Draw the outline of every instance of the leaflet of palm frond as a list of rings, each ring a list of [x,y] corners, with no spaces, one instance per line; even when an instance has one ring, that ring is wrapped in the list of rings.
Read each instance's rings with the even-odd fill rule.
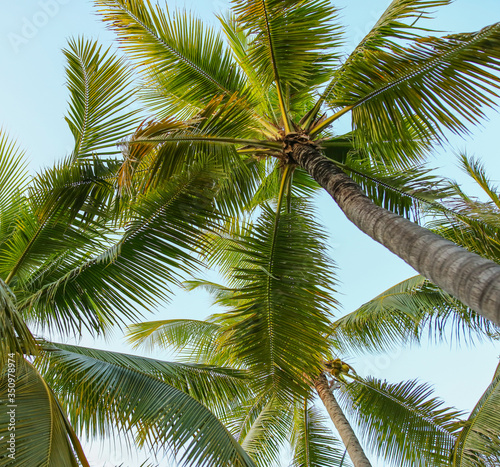
[[[455,441],[459,418],[462,414],[454,409],[443,406],[443,401],[432,396],[432,391],[427,384],[420,384],[416,381],[410,381],[393,384],[372,378],[362,379],[358,377],[349,384],[342,384],[337,397],[349,419],[359,427],[359,433],[371,450],[385,460],[386,464],[401,467],[411,467],[432,465],[437,467],[449,465],[449,453]],[[387,417],[388,412],[391,416]]]

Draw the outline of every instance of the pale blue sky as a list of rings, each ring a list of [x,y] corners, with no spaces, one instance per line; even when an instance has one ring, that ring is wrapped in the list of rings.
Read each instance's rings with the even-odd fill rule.
[[[65,89],[64,58],[61,52],[68,37],[83,35],[99,39],[104,45],[110,45],[113,37],[96,15],[91,1],[77,0],[20,1],[0,3],[0,125],[26,149],[33,169],[49,164],[69,153],[72,146],[72,137],[64,121],[68,95]],[[354,360],[358,372],[397,381],[416,378],[433,383],[437,394],[445,399],[446,404],[469,411],[492,377],[500,347],[485,345],[469,349],[444,346],[402,351],[389,356],[383,355]],[[345,311],[350,311],[395,283],[413,274],[412,269],[379,245],[370,240],[349,223],[327,197],[321,197],[319,203],[321,219],[331,234],[333,255],[339,266],[340,299]],[[491,120],[473,131],[473,136],[464,140],[452,139],[450,145],[438,154],[432,164],[442,168],[440,173],[457,177],[462,176],[455,166],[455,153],[463,148],[483,159],[492,179],[500,181],[497,143],[500,119],[496,112],[490,112]],[[458,0],[453,4],[438,11],[433,27],[444,31],[459,32],[472,31],[500,20],[500,0]],[[346,50],[350,50],[371,27],[390,2],[386,0],[340,0],[333,3],[342,10],[348,35]],[[190,310],[189,316],[202,318],[214,310],[208,310],[209,300],[204,294],[182,294],[167,308],[161,310],[157,317],[180,317],[179,310]],[[224,11],[229,2],[221,0],[207,1],[168,1],[169,6],[185,6],[214,23],[213,12]],[[92,449],[92,460],[94,466],[111,465],[124,459],[108,450],[100,457]],[[116,338],[106,344],[99,342],[97,346],[131,351],[123,346],[117,333]],[[83,345],[92,345],[92,341],[84,340]]]

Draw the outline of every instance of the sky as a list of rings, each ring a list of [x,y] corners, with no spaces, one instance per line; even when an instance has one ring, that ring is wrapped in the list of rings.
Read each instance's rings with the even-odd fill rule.
[[[104,26],[90,0],[26,0],[22,2],[0,2],[0,126],[25,149],[33,172],[69,154],[73,143],[71,134],[64,120],[68,99],[65,82],[63,49],[70,37],[84,36],[98,39],[105,46],[113,45],[113,35]],[[447,405],[469,412],[490,381],[497,363],[500,347],[490,344],[459,348],[452,344],[439,345],[426,344],[419,348],[415,347],[391,353],[355,358],[350,361],[360,374],[385,378],[392,382],[416,378],[431,383]],[[414,274],[413,270],[402,261],[358,231],[343,215],[326,195],[318,199],[319,218],[330,234],[332,254],[339,268],[339,300],[343,306],[341,313],[352,311],[387,288]],[[454,138],[433,157],[431,165],[440,168],[437,173],[456,178],[466,189],[470,185],[456,166],[456,155],[463,150],[482,159],[492,180],[500,182],[497,138],[500,116],[494,111],[489,111],[489,120],[473,130],[472,135],[464,139]],[[444,32],[465,32],[477,30],[500,19],[500,0],[457,0],[452,5],[438,10],[431,26]],[[347,35],[345,51],[351,50],[370,29],[390,2],[386,0],[340,0],[332,3],[339,9]],[[182,293],[150,319],[181,317],[202,318],[213,312],[208,295],[197,293]],[[85,443],[91,463],[94,467],[114,466],[124,462],[123,467],[138,465],[107,446],[89,445]],[[168,0],[169,7],[185,7],[215,25],[214,13],[225,11],[229,3],[225,0],[203,1],[180,1]],[[107,342],[83,339],[80,344],[131,352],[117,331]]]

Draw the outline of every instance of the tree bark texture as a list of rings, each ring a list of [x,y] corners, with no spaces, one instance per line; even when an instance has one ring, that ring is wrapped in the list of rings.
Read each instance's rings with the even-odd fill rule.
[[[328,381],[323,373],[314,383],[316,390],[330,416],[332,421],[340,436],[353,463],[354,467],[371,467],[371,463],[366,456],[352,428],[341,409],[329,386]]]
[[[293,149],[292,159],[303,168],[327,191],[347,217],[352,222],[363,232],[398,256],[433,283],[452,295],[484,317],[500,326],[500,265],[467,250],[402,217],[374,204],[362,191],[356,183],[314,147],[296,144]]]

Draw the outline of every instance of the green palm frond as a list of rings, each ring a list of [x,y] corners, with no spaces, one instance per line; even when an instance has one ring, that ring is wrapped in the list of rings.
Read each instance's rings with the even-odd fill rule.
[[[322,412],[316,407],[306,400],[302,405],[296,404],[291,443],[293,451],[293,460],[289,467],[339,467],[343,459],[343,450],[339,441],[335,437],[328,426],[327,421]],[[343,467],[348,467],[348,463],[344,461]]]
[[[267,467],[271,465],[279,465],[282,455],[282,447],[286,442],[292,428],[293,412],[291,406],[287,406],[280,403],[276,399],[271,397],[264,405],[257,410],[252,410],[247,413],[242,425],[240,429],[238,440],[247,453],[255,460],[256,465],[263,467]],[[255,408],[251,405],[251,409]]]
[[[458,340],[467,339],[499,338],[498,328],[463,305],[458,301],[427,281],[423,276],[414,276],[388,289],[353,312],[334,322],[331,337],[334,345],[342,349],[352,351],[383,351],[411,343],[418,343],[426,334],[437,341],[445,339],[447,335]]]
[[[372,378],[363,379],[357,378],[349,384],[342,384],[337,397],[347,415],[359,428],[359,432],[366,441],[368,447],[388,464],[400,467],[422,467],[431,465],[436,467],[449,465],[449,455],[455,439],[458,417],[462,414],[453,409],[443,407],[443,402],[432,396],[432,391],[427,384],[419,384],[415,381],[392,384]]]
[[[92,332],[98,332],[106,329],[112,324],[141,315],[139,309],[152,307],[168,297],[170,284],[177,284],[181,275],[196,270],[200,262],[193,257],[193,252],[198,251],[206,230],[213,229],[219,216],[214,212],[212,187],[214,176],[205,166],[193,166],[190,171],[173,179],[159,189],[150,191],[131,212],[129,221],[121,235],[111,238],[103,245],[89,245],[93,248],[69,252],[59,259],[53,258],[54,266],[29,277],[21,284],[23,293],[18,298],[24,313],[39,326],[80,333],[84,326]]]
[[[220,34],[213,29],[205,27],[200,20],[185,12],[178,11],[172,16],[168,10],[163,10],[157,5],[152,5],[149,0],[144,1],[134,0],[98,0],[96,2],[104,18],[117,34],[123,47],[138,64],[151,80],[154,87],[158,81],[160,92],[167,100],[163,104],[170,114],[180,112],[186,104],[196,109],[203,108],[215,96],[230,97],[238,93],[242,98],[245,85],[245,81],[229,52],[225,47]]]
[[[8,356],[12,356],[12,353],[32,355],[36,354],[38,349],[35,340],[16,307],[14,295],[7,285],[0,279],[0,370],[3,370],[4,366],[7,361]]]
[[[493,380],[472,411],[467,421],[464,422],[462,430],[458,434],[457,440],[453,450],[452,459],[452,463],[453,467],[471,467],[475,466],[492,467],[500,462],[500,367],[497,367]]]
[[[81,446],[58,400],[47,383],[33,366],[18,354],[13,360],[13,373],[8,373],[7,368],[2,372],[0,382],[0,399],[5,403],[0,414],[0,437],[3,441],[5,447],[0,455],[0,466],[18,466],[22,465],[31,466],[48,465],[56,467],[89,467]],[[12,381],[8,375],[14,375],[15,398],[12,402],[8,396],[12,394],[7,389],[12,387]],[[11,451],[6,449],[7,440],[11,440],[11,434],[15,435],[13,445],[15,450]],[[9,430],[9,426],[13,426],[15,430]],[[15,457],[7,457],[11,452]]]
[[[239,24],[253,35],[248,51],[248,61],[261,79],[263,89],[268,89],[272,84],[276,85],[280,111],[286,134],[293,130],[288,109],[296,94],[299,99],[327,80],[331,73],[329,67],[335,57],[331,53],[331,48],[339,45],[339,29],[336,23],[336,12],[327,1],[294,1],[284,2],[273,0],[262,0],[248,1],[234,0],[233,11]]]
[[[234,307],[226,313],[214,316],[227,334],[225,345],[233,347],[234,355],[242,361],[252,372],[260,393],[267,392],[289,399],[308,392],[308,385],[303,376],[319,371],[319,363],[327,350],[324,335],[328,328],[331,306],[336,303],[331,294],[334,281],[331,261],[326,255],[323,244],[324,235],[311,219],[312,214],[307,206],[295,200],[290,213],[282,212],[278,214],[266,206],[262,206],[262,214],[250,230],[237,239],[236,251],[242,254],[242,260],[233,270],[231,289]]]
[[[483,165],[478,161],[463,154],[459,160],[461,167],[471,177],[487,196],[487,201],[482,201],[467,195],[456,182],[451,187],[453,196],[444,200],[444,207],[449,207],[453,210],[441,212],[437,209],[429,209],[430,213],[436,217],[428,223],[428,226],[444,237],[468,249],[497,262],[500,261],[500,200],[497,187],[493,186],[486,173]]]
[[[123,60],[110,53],[109,49],[105,51],[96,42],[80,38],[69,40],[68,47],[64,51],[67,61],[66,71],[67,77],[67,84],[71,97],[69,105],[69,114],[66,119],[75,139],[75,147],[71,156],[72,160],[98,155],[102,157],[108,157],[120,153],[116,146],[118,141],[131,134],[140,121],[136,116],[138,112],[128,110],[133,91],[131,87],[132,77],[132,71]]]
[[[498,96],[500,61],[500,24],[494,24],[474,33],[450,35],[442,38],[431,37],[418,39],[410,47],[393,49],[389,52],[380,50],[365,50],[362,61],[344,71],[332,90],[328,102],[331,106],[352,109],[353,124],[359,131],[359,136],[365,145],[375,142],[391,141],[395,124],[402,140],[409,139],[413,131],[424,141],[442,138],[446,129],[460,134],[469,131],[464,122],[475,124],[483,117],[484,108],[494,106],[493,98]]]
[[[73,424],[89,436],[103,436],[120,433],[135,436],[139,445],[145,445],[154,450],[170,449],[176,454],[182,446],[180,461],[183,465],[210,466],[254,466],[253,462],[215,416],[191,395],[211,398],[211,402],[233,399],[244,390],[237,376],[242,374],[233,370],[209,368],[170,363],[112,352],[58,344],[50,344],[41,363],[43,375],[64,402]],[[169,383],[175,382],[180,389]]]
[[[339,70],[335,73],[333,78],[323,92],[321,97],[316,104],[308,123],[312,123],[312,117],[316,116],[324,101],[329,98],[332,92],[336,89],[338,82],[342,80],[343,73],[351,67],[356,68],[364,59],[364,52],[367,50],[378,50],[390,47],[399,47],[401,40],[416,40],[419,36],[419,32],[425,31],[430,32],[426,29],[416,27],[415,23],[422,19],[427,19],[431,18],[431,9],[449,4],[451,0],[393,0],[374,26],[356,47]]]

